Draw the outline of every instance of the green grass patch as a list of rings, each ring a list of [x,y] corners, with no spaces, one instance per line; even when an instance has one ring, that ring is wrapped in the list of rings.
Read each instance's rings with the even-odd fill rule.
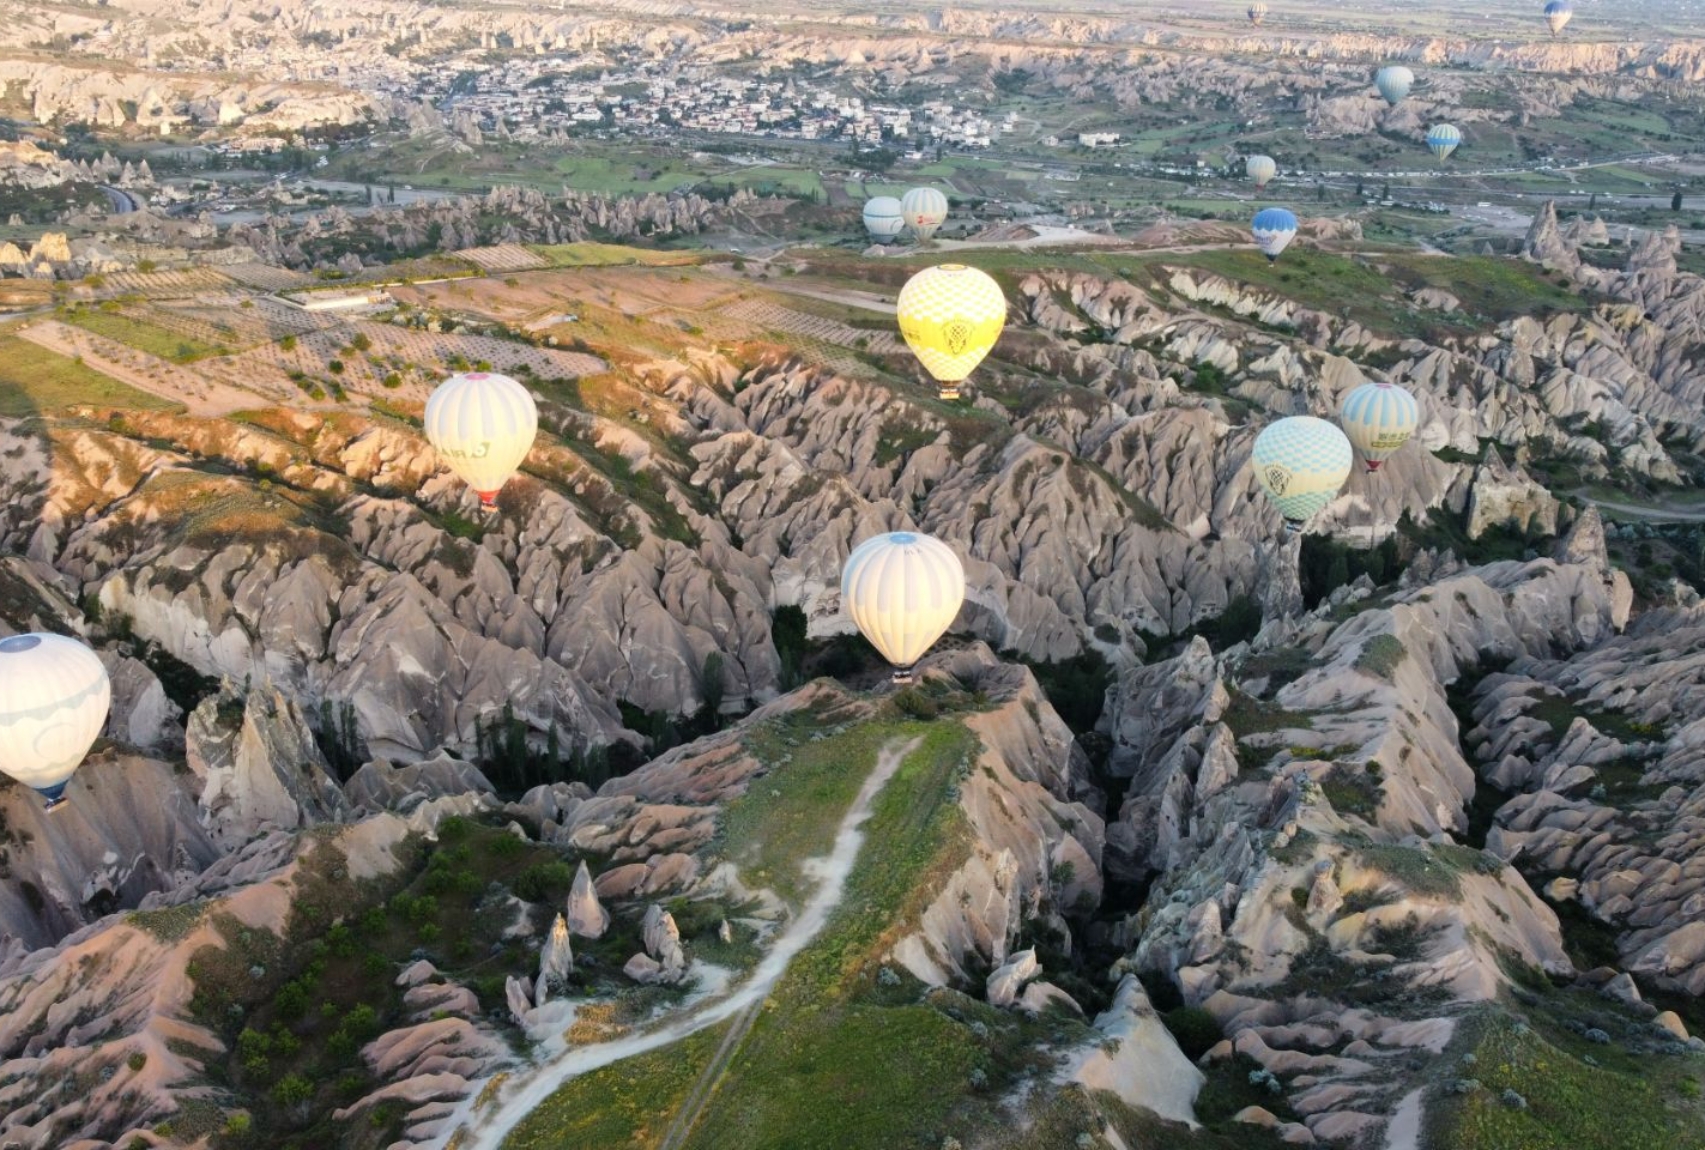
[[[532,1112],[503,1140],[504,1150],[563,1150],[570,1147],[597,1147],[603,1150],[657,1147],[728,1029],[727,1022],[698,1032],[669,1047],[624,1060],[572,1079]]]
[[[211,345],[121,313],[77,308],[69,311],[63,317],[66,322],[122,344],[175,363],[184,364],[215,356],[230,354],[230,348]]]
[[[73,405],[148,410],[181,410],[181,406],[131,387],[98,372],[79,361],[55,353],[10,335],[0,335],[0,416],[23,418],[35,415],[54,415]]]
[[[1699,1104],[1699,1084],[1705,1074],[1697,1059],[1619,1057],[1612,1048],[1581,1043],[1578,1050],[1559,1045],[1535,1028],[1500,1013],[1470,1021],[1469,1049],[1475,1056],[1474,1066],[1463,1071],[1482,1085],[1469,1095],[1437,1095],[1429,1112],[1431,1144],[1465,1150],[1697,1150],[1705,1146],[1705,1108]],[[1505,1103],[1504,1091],[1521,1095],[1525,1108]],[[1582,1057],[1590,1053],[1601,1065],[1589,1065]]]
[[[689,251],[664,251],[591,241],[584,241],[555,245],[526,245],[530,251],[546,260],[555,268],[607,267],[617,266],[681,266],[697,264],[702,260],[700,254]]]

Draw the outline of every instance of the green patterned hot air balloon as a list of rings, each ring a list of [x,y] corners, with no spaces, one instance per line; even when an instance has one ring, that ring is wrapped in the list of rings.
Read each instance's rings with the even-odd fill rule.
[[[1254,445],[1251,460],[1258,482],[1281,513],[1288,533],[1300,532],[1305,521],[1329,504],[1347,479],[1354,459],[1350,442],[1335,424],[1308,415],[1279,419],[1261,432]]]

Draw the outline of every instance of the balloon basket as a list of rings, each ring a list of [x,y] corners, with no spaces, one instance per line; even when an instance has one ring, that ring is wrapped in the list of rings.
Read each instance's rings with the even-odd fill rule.
[[[1380,468],[1382,461],[1377,461],[1367,460],[1366,463],[1366,468],[1369,473],[1377,473]]]
[[[909,686],[915,681],[915,667],[895,668],[891,678],[892,683],[897,686]]]
[[[496,492],[477,492],[479,500],[479,507],[481,511],[488,514],[494,513],[499,510]]]
[[[961,397],[961,393],[959,387],[949,387],[943,386],[938,389],[938,397],[941,401],[950,402],[958,401]]]
[[[1286,535],[1299,535],[1303,533],[1305,521],[1286,518],[1283,525]]]

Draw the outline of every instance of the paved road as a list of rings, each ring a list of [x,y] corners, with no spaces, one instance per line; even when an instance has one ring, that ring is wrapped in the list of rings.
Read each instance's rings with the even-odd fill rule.
[[[138,210],[143,206],[141,199],[133,193],[110,186],[101,186],[100,190],[107,199],[113,215],[129,214]]]

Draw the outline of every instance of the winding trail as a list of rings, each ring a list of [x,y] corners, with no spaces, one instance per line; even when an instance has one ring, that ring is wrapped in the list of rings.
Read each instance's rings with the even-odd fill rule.
[[[1684,523],[1691,522],[1705,522],[1705,503],[1679,504],[1654,503],[1650,504],[1631,504],[1596,498],[1582,490],[1578,490],[1574,493],[1601,509],[1650,522]]]
[[[448,1132],[464,1131],[460,1150],[498,1150],[516,1127],[562,1085],[583,1074],[668,1045],[732,1017],[745,1015],[724,1041],[675,1122],[684,1137],[691,1128],[718,1078],[749,1028],[750,1020],[785,972],[792,959],[816,938],[844,896],[846,883],[864,839],[861,827],[870,816],[875,798],[921,739],[886,745],[838,828],[830,855],[805,862],[806,871],[819,882],[802,911],[790,921],[748,979],[728,995],[705,1002],[694,1011],[652,1029],[606,1043],[565,1049],[548,1064],[512,1075],[517,1084],[503,1092],[496,1108],[475,1115],[472,1105],[480,1090],[474,1089],[445,1128]]]

